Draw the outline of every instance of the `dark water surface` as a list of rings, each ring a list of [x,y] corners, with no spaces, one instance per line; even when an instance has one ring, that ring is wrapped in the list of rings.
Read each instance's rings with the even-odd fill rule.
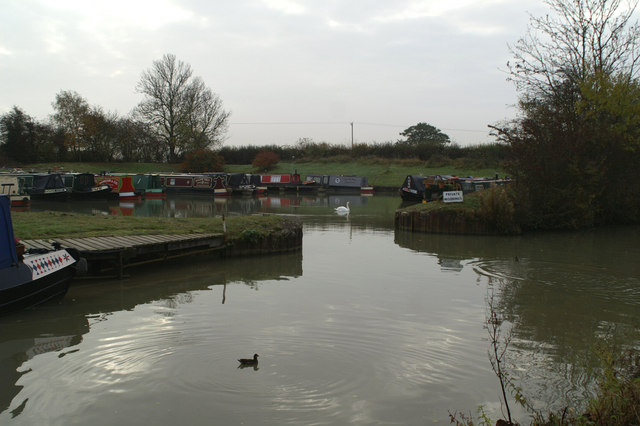
[[[400,205],[399,196],[302,197],[236,198],[224,201],[184,197],[133,204],[70,203],[31,207],[109,214],[164,216],[208,216],[267,212],[301,216],[304,224],[303,251],[299,253],[244,259],[184,261],[132,270],[125,280],[75,280],[64,301],[0,319],[0,424],[30,425],[193,424],[211,425],[406,424],[448,423],[448,410],[475,411],[479,404],[495,419],[500,416],[499,387],[487,357],[488,341],[484,325],[488,292],[496,294],[497,308],[514,328],[508,355],[509,371],[537,407],[558,407],[583,399],[593,391],[593,381],[588,372],[597,362],[593,349],[599,337],[611,333],[617,343],[638,346],[640,291],[640,228],[627,228],[503,238],[414,234],[393,231],[393,213]],[[260,354],[258,367],[238,368],[237,358],[250,356]],[[338,217],[332,208],[350,201],[351,215]],[[527,415],[518,409],[519,420],[527,422]]]

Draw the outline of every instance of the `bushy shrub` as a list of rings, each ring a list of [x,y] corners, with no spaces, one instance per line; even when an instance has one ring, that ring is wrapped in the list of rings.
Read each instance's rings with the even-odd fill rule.
[[[480,205],[478,212],[487,222],[500,232],[507,234],[519,232],[519,226],[516,220],[514,202],[506,186],[496,186],[481,192]]]
[[[224,158],[212,151],[202,149],[189,153],[185,156],[185,160],[181,164],[181,171],[191,173],[210,172],[216,172],[223,171],[224,167]]]
[[[253,160],[252,165],[256,171],[261,172],[266,172],[275,168],[275,167],[280,160],[280,157],[275,153],[271,151],[260,151]]]

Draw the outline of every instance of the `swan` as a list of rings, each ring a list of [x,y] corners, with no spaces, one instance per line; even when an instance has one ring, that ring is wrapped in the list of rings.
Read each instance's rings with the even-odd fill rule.
[[[238,361],[241,365],[246,366],[253,365],[257,365],[259,356],[258,354],[254,354],[252,359],[238,359]]]
[[[349,201],[347,201],[346,206],[340,206],[334,209],[339,214],[348,214],[350,211],[350,206]]]

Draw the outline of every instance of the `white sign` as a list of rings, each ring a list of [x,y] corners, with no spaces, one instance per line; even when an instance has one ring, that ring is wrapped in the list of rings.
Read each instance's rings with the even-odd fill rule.
[[[463,192],[461,191],[444,191],[443,194],[443,200],[445,203],[458,202],[463,202]]]

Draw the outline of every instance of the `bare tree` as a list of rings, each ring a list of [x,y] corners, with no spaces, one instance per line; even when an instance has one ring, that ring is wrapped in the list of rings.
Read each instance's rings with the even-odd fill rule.
[[[637,1],[632,0],[544,0],[554,14],[541,17],[531,16],[528,33],[509,49],[514,56],[514,62],[507,64],[512,79],[516,84],[517,89],[529,95],[553,96],[561,92],[566,84],[575,85],[585,81],[589,77],[603,73],[607,75],[616,74],[625,76],[630,80],[638,77],[638,63],[640,59],[640,26],[631,20],[637,5]],[[623,1],[628,7],[623,11]]]
[[[137,107],[136,114],[153,128],[166,146],[166,156],[168,161],[176,161],[182,152],[195,148],[204,148],[221,144],[227,128],[227,121],[230,114],[223,109],[221,99],[209,89],[199,77],[193,78],[193,72],[189,64],[177,60],[174,54],[165,54],[161,60],[153,62],[152,68],[143,72],[136,89],[140,93],[144,94],[145,98]]]
[[[201,78],[196,77],[192,82],[185,94],[185,107],[187,114],[187,127],[185,131],[190,142],[189,151],[193,151],[220,146],[228,129],[228,119],[231,113],[224,110],[222,100],[211,89],[206,86]]]

